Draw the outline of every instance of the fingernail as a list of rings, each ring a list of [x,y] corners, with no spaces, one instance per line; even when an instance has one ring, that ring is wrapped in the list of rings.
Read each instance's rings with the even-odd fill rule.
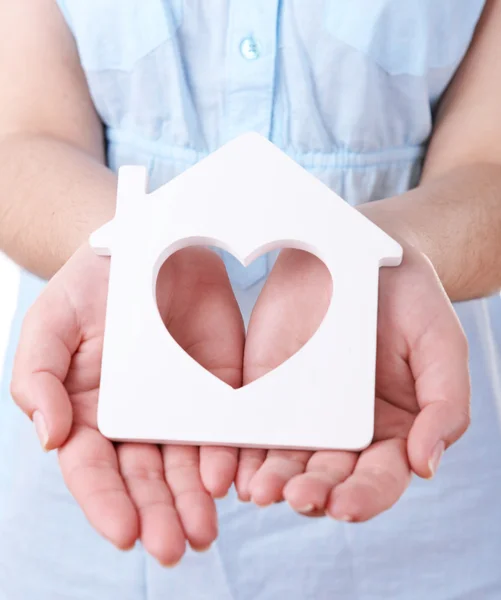
[[[226,493],[217,495],[215,494],[210,494],[214,500],[222,500],[228,497],[229,493],[227,491]]]
[[[201,547],[200,548],[198,547],[194,548],[192,547],[193,550],[198,553],[204,553],[210,550],[212,546],[212,544],[207,545],[209,546]]]
[[[47,446],[49,439],[48,432],[44,417],[40,411],[36,410],[32,415],[32,419],[38,436],[43,449],[47,451]]]
[[[336,518],[336,520],[349,523],[353,522],[353,517],[349,515],[343,515],[343,516]]]
[[[442,440],[437,443],[432,452],[431,457],[428,463],[431,474],[432,478],[436,473],[438,468],[443,454],[445,450],[445,444]]]
[[[300,508],[296,508],[295,510],[299,513],[303,514],[307,514],[313,512],[315,508],[313,504],[308,504]]]
[[[354,521],[354,517],[351,515],[344,513],[346,514],[342,514],[339,516],[335,516],[332,509],[326,509],[325,514],[333,519],[337,521],[343,522],[350,523]]]
[[[171,563],[162,563],[160,560],[159,563],[160,565],[165,568],[171,569],[177,566],[181,561],[181,559],[180,559],[175,562]]]
[[[272,505],[274,503],[272,502],[262,503],[258,503],[251,495],[251,497],[250,501],[260,508],[265,508]]]

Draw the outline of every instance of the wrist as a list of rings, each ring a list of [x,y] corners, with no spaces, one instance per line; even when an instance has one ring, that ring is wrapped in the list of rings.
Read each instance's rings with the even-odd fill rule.
[[[407,200],[401,197],[375,201],[358,206],[357,210],[405,248],[412,247],[415,251],[429,256],[431,252],[429,246],[429,241],[421,228],[420,228],[413,223],[413,212],[415,212],[408,204]]]

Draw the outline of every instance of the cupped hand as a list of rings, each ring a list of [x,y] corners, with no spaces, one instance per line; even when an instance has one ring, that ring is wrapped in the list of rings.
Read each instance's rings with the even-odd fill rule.
[[[109,268],[109,259],[96,256],[88,246],[83,246],[52,279],[26,316],[16,356],[12,382],[12,393],[16,403],[33,419],[45,450],[58,448],[61,468],[66,484],[96,530],[121,549],[130,548],[139,537],[145,548],[163,564],[174,564],[183,556],[187,540],[194,549],[205,549],[217,536],[217,522],[213,497],[224,495],[233,481],[237,466],[237,449],[211,447],[201,448],[184,446],[129,443],[114,444],[99,433],[96,420]],[[244,336],[242,320],[222,262],[214,252],[200,248],[190,248],[174,255],[162,266],[157,283],[158,306],[165,324],[176,341],[203,366],[234,387],[241,385]]]
[[[404,248],[404,262],[399,268],[383,268],[380,273],[380,283],[375,396],[375,434],[372,444],[364,452],[328,451],[242,450],[236,479],[237,492],[242,499],[265,505],[285,499],[296,511],[313,516],[327,514],[339,520],[352,521],[366,520],[391,507],[408,487],[412,472],[427,479],[436,471],[442,452],[462,435],[469,423],[469,383],[467,343],[455,313],[429,261],[411,246]],[[250,321],[244,357],[244,384],[254,380],[280,364],[303,346],[319,326],[330,302],[332,281],[324,264],[308,253],[295,250],[283,250],[255,307]]]

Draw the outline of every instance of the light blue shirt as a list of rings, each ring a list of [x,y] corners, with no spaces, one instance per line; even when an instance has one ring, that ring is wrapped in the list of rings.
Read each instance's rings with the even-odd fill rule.
[[[95,106],[105,125],[109,165],[140,164],[149,168],[151,189],[160,186],[233,137],[250,130],[263,134],[353,205],[401,193],[417,184],[436,105],[466,52],[485,1],[481,0],[84,0],[59,0],[59,5],[74,36]],[[0,401],[0,447],[5,458],[0,469],[0,600],[50,600],[72,598],[90,600],[280,600],[329,599],[358,600],[499,600],[501,596],[501,433],[497,405],[501,405],[501,304],[498,296],[456,306],[470,343],[473,393],[473,425],[465,437],[447,453],[435,482],[414,481],[402,500],[390,511],[367,524],[352,526],[325,519],[307,520],[280,504],[264,510],[238,503],[233,495],[219,503],[220,537],[207,555],[189,554],[176,570],[162,570],[140,547],[121,555],[94,533],[65,488],[54,456],[41,455],[29,421],[14,408],[8,395],[8,376],[23,314],[43,287],[43,282],[24,272]],[[258,292],[275,257],[263,257],[245,271],[233,258],[223,255],[244,312]]]

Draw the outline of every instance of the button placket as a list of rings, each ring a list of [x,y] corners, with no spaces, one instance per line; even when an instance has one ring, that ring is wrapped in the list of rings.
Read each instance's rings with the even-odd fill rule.
[[[247,131],[255,131],[269,138],[272,117],[277,45],[277,24],[279,16],[279,0],[255,0],[252,4],[242,0],[230,0],[229,24],[227,37],[226,66],[226,82],[224,106],[224,115],[225,129],[221,143],[226,142]]]
[[[226,142],[245,132],[255,131],[269,138],[271,128],[275,77],[279,0],[255,0],[251,4],[245,0],[229,0],[230,7],[226,54],[225,90],[223,116],[224,129],[220,143]],[[268,273],[268,256],[261,256],[245,269],[232,257],[222,253],[224,260],[233,283],[237,288],[246,289],[261,280]]]

